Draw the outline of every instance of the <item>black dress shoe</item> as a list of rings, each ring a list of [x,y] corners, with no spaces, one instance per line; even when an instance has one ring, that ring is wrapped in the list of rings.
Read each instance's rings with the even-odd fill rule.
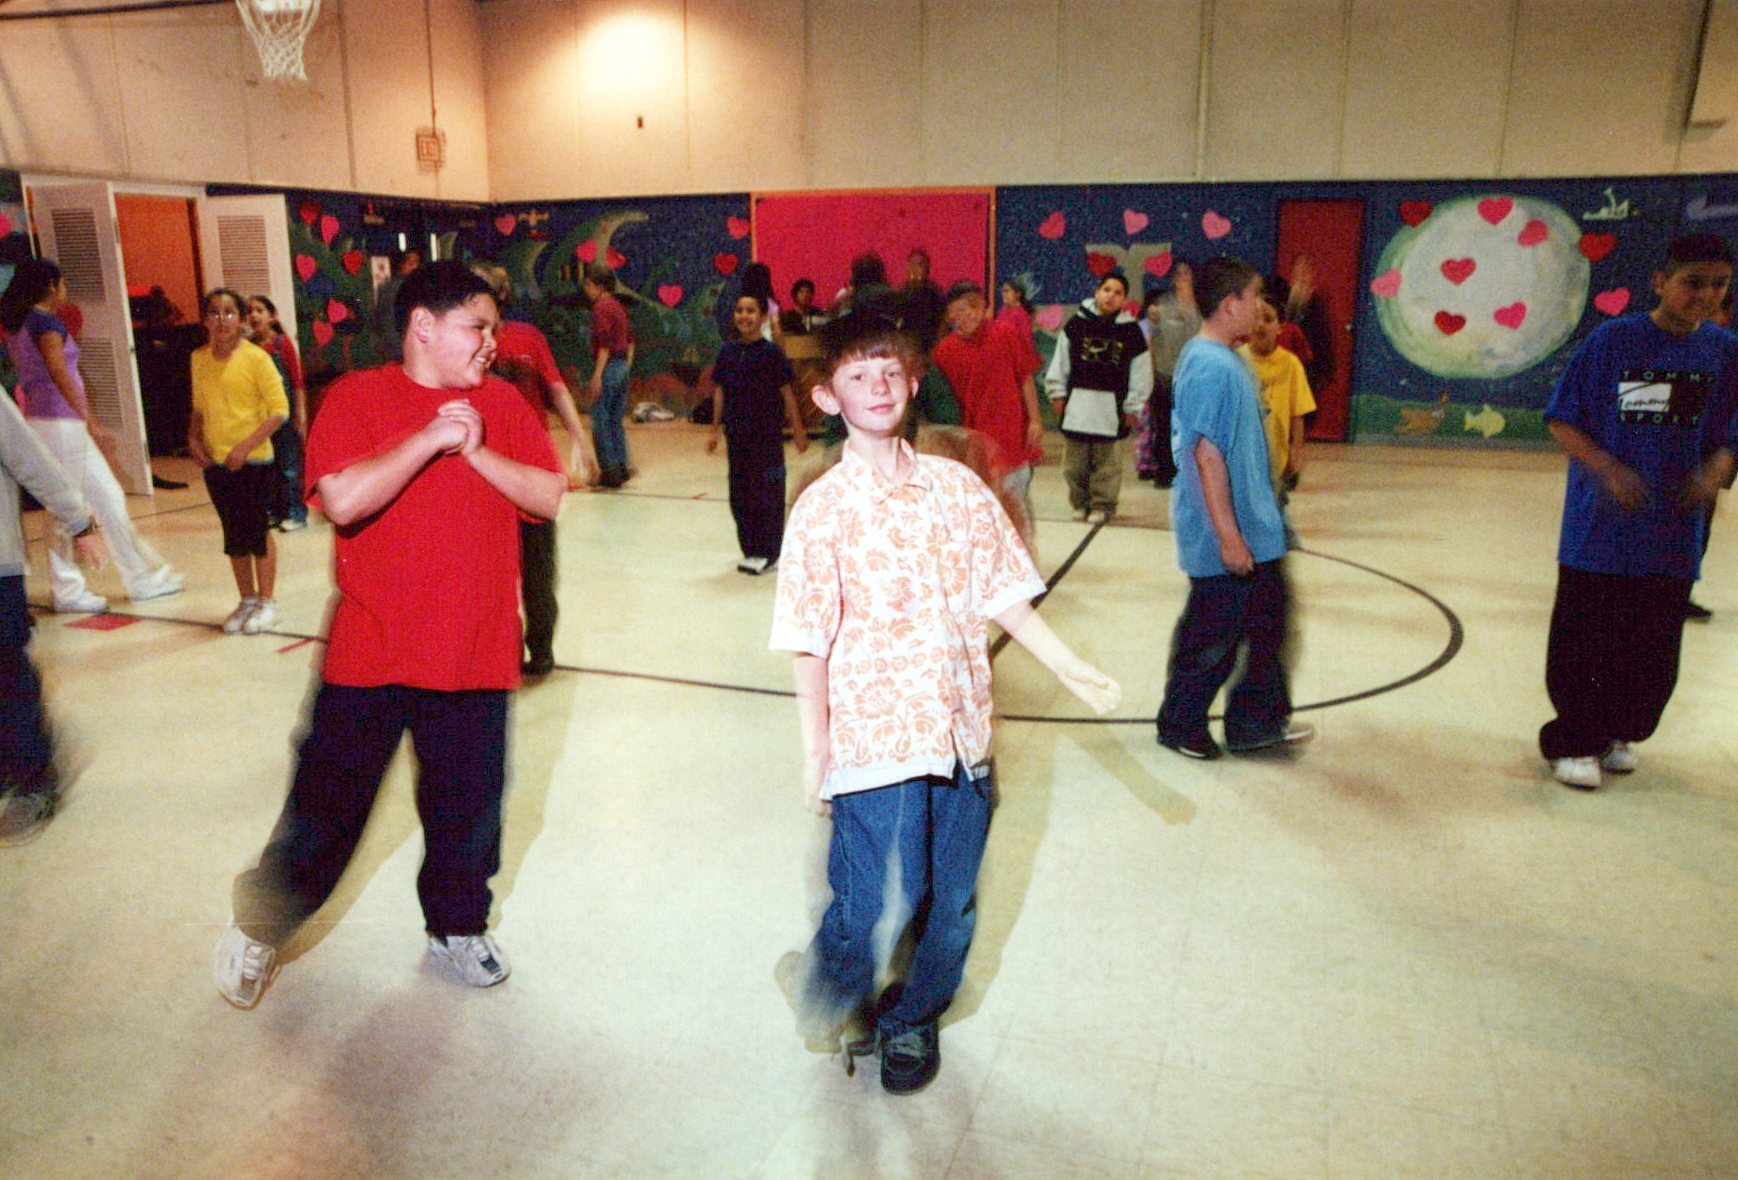
[[[938,1073],[941,1061],[937,1027],[932,1022],[896,1036],[881,1035],[881,1079],[884,1090],[890,1093],[903,1095],[917,1092],[930,1083]]]

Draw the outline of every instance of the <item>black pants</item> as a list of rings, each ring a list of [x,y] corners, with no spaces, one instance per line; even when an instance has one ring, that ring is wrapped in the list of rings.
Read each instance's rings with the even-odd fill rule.
[[[1227,745],[1234,747],[1258,746],[1281,739],[1292,712],[1284,653],[1287,645],[1289,595],[1282,559],[1258,563],[1248,576],[1191,577],[1189,596],[1174,633],[1163,703],[1157,718],[1158,735],[1164,740],[1185,741],[1207,738],[1209,707],[1234,670],[1240,649],[1245,652],[1244,672],[1229,694],[1224,719]]]
[[[729,455],[729,495],[741,551],[745,557],[763,557],[775,563],[781,552],[784,523],[786,472],[781,451],[771,456],[759,451],[739,453],[733,448]]]
[[[425,854],[417,885],[428,932],[435,936],[475,934],[485,931],[492,898],[487,882],[498,869],[509,694],[498,690],[441,691],[395,686],[361,688],[322,684],[315,699],[290,794],[257,867],[237,877],[234,890],[235,921],[252,939],[280,947],[327,899],[345,870],[363,832],[382,779],[407,728],[420,761],[415,800],[424,830]]]
[[[1689,579],[1614,576],[1561,567],[1547,645],[1546,686],[1557,716],[1540,730],[1540,748],[1546,759],[1602,755],[1613,740],[1638,742],[1652,735],[1676,684],[1685,607],[1692,584]]]
[[[1169,486],[1175,479],[1178,473],[1171,447],[1171,422],[1173,403],[1172,379],[1169,375],[1157,374],[1149,400],[1148,466],[1161,486]]]
[[[52,758],[53,750],[43,704],[41,681],[27,653],[33,623],[27,611],[23,575],[0,577],[0,792],[16,790],[24,794],[53,789]]]
[[[555,521],[522,521],[519,525],[521,557],[521,592],[524,617],[524,644],[531,662],[551,662],[553,658],[552,646],[559,610],[556,594],[557,582],[557,537]]]

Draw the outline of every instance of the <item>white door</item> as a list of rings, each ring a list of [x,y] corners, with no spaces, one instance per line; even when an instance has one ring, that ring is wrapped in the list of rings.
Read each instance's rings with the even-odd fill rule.
[[[111,186],[101,181],[29,186],[28,195],[40,256],[56,261],[65,276],[69,298],[78,305],[85,319],[78,337],[81,371],[92,417],[112,432],[116,442],[116,477],[128,494],[152,495],[152,481],[124,273]]]
[[[286,201],[281,195],[202,196],[198,201],[199,253],[206,289],[221,286],[235,290],[245,298],[263,294],[272,299],[285,334],[299,345]]]

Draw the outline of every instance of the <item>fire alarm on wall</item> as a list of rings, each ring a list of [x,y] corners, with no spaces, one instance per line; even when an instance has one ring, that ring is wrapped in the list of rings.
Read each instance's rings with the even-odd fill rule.
[[[416,158],[420,167],[438,169],[444,164],[444,133],[435,128],[418,128],[415,134]]]

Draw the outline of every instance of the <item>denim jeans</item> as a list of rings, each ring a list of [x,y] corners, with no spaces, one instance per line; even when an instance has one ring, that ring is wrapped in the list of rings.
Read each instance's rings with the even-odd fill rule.
[[[555,521],[527,521],[522,519],[519,524],[521,563],[521,594],[524,619],[523,641],[529,660],[540,661],[553,660],[553,639],[559,614],[557,595],[557,534]]]
[[[24,793],[53,788],[51,768],[53,750],[43,705],[41,681],[27,653],[32,624],[27,608],[23,575],[0,577],[0,791],[18,790]]]
[[[1225,712],[1225,738],[1230,747],[1261,745],[1281,737],[1292,713],[1284,661],[1288,600],[1282,560],[1258,563],[1251,575],[1190,578],[1190,594],[1174,634],[1164,700],[1156,721],[1161,740],[1186,741],[1208,737],[1208,713],[1213,700],[1234,671],[1240,648],[1247,651],[1243,675],[1230,691]]]
[[[293,421],[287,421],[273,433],[274,466],[278,475],[271,507],[271,515],[279,520],[306,521],[307,509],[303,497],[303,440]]]
[[[617,471],[625,473],[629,460],[623,420],[626,410],[629,370],[626,357],[612,357],[605,365],[601,380],[601,391],[591,407],[594,440],[599,468],[606,472]]]
[[[354,687],[321,683],[314,702],[288,799],[257,867],[236,878],[233,909],[237,923],[251,938],[279,947],[325,902],[346,868],[366,825],[382,779],[408,729],[419,761],[415,802],[423,826],[425,854],[416,884],[429,935],[472,935],[485,931],[492,898],[487,881],[498,871],[509,693],[496,690],[440,691],[402,686]]]
[[[828,874],[833,897],[805,957],[804,1015],[834,1025],[871,1005],[877,968],[875,933],[885,914],[890,920],[892,946],[909,922],[915,934],[915,953],[898,1000],[876,1020],[878,1029],[891,1037],[936,1022],[949,1005],[960,983],[975,924],[975,888],[992,812],[993,778],[988,765],[971,770],[960,765],[951,780],[924,778],[835,797]]]

